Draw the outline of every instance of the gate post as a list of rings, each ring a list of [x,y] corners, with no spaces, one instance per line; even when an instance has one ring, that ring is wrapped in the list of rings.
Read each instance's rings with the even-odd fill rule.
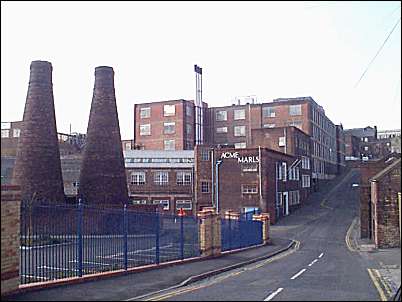
[[[20,187],[15,185],[1,185],[1,242],[2,240],[1,249],[1,296],[9,294],[18,289],[20,282],[19,270],[20,268],[20,251],[19,247],[20,241],[20,210],[21,196]]]
[[[270,218],[269,213],[260,213],[262,214],[253,215],[253,220],[256,221],[261,221],[262,223],[262,241],[264,245],[269,243],[270,236],[269,235]]]
[[[201,257],[213,256],[217,256],[221,254],[221,220],[219,215],[215,211],[214,207],[207,207],[200,211],[197,215],[200,220],[199,227],[199,242]]]
[[[123,215],[123,219],[124,237],[124,268],[127,272],[128,264],[128,225],[127,208],[127,204],[124,204]]]
[[[82,277],[83,273],[83,238],[82,234],[83,222],[83,206],[81,200],[82,199],[79,199],[78,208],[78,220],[77,227],[78,247],[78,265],[79,277]]]

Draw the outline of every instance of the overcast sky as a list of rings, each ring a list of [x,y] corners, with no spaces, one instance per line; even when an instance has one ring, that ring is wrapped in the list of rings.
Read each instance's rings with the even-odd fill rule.
[[[328,117],[336,124],[342,123],[345,129],[377,125],[379,129],[401,129],[401,24],[399,23],[381,51],[357,86],[357,82],[401,16],[400,1],[368,2],[126,2],[13,2],[1,1],[1,122],[22,120],[28,85],[30,63],[34,60],[51,61],[53,68],[53,88],[58,132],[68,133],[71,122],[73,132],[86,133],[93,90],[95,67],[105,65],[114,67],[116,98],[122,139],[133,138],[133,104],[137,103],[175,99],[195,99],[194,63],[203,68],[203,99],[210,107],[229,105],[235,96],[256,95],[259,101],[266,102],[276,98],[310,96],[323,107]]]

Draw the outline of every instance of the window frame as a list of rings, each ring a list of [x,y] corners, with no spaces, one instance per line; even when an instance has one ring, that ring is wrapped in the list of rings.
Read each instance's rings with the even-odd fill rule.
[[[151,116],[151,107],[143,107],[141,108],[140,109],[140,119],[144,119],[152,117]],[[149,113],[145,116],[143,116],[143,112],[147,112]]]
[[[167,171],[154,171],[153,180],[155,185],[161,186],[165,186],[169,184],[169,172]],[[165,176],[167,177],[164,177]]]
[[[242,109],[234,109],[233,114],[233,119],[236,120],[242,120],[246,119],[246,112],[244,108]],[[235,116],[240,112],[242,112],[241,116]]]
[[[233,135],[236,137],[242,137],[246,136],[246,126],[244,125],[237,125],[233,127]],[[240,134],[238,134],[236,133],[236,129],[244,129],[244,131],[240,131]]]
[[[140,132],[140,136],[150,136],[151,134],[151,124],[149,123],[147,124],[141,124],[139,125],[140,129],[139,128]],[[148,131],[145,133],[143,133],[143,127],[148,127]]]
[[[217,110],[215,113],[215,120],[218,121],[227,121],[227,110]],[[218,116],[220,116],[222,114],[224,113],[224,118],[222,119],[219,118],[218,120]]]
[[[180,207],[184,210],[192,210],[192,200],[188,199],[182,199],[184,200],[180,199],[182,200],[176,200],[175,202],[176,210],[179,210],[180,208],[179,206],[178,208],[178,203],[187,204],[191,206],[188,208],[186,208]]]

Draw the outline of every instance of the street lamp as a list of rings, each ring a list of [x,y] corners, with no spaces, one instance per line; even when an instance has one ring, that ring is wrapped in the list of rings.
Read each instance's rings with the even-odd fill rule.
[[[216,194],[216,211],[218,215],[219,213],[219,176],[218,172],[219,166],[222,162],[222,160],[217,160],[215,164],[215,180],[216,178],[215,184],[216,190],[215,188]]]

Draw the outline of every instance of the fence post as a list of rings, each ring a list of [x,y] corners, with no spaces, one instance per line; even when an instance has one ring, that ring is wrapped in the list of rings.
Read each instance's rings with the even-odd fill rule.
[[[228,235],[229,239],[228,237],[229,241],[229,248],[231,251],[232,247],[232,235],[231,220],[230,214],[229,214],[228,218],[229,230]]]
[[[124,232],[124,268],[127,272],[128,266],[128,225],[127,208],[127,204],[124,204],[123,216]]]
[[[159,227],[160,219],[159,214],[160,213],[156,212],[156,242],[155,253],[156,260],[155,258],[155,263],[158,264],[160,263],[160,242],[159,244],[160,238],[160,232]]]
[[[183,219],[183,215],[180,215],[180,256],[182,261],[184,258],[184,228]]]
[[[78,208],[78,216],[77,233],[78,239],[78,263],[79,277],[82,277],[83,273],[83,240],[82,236],[83,218],[83,206],[81,202],[81,198],[79,199]]]

